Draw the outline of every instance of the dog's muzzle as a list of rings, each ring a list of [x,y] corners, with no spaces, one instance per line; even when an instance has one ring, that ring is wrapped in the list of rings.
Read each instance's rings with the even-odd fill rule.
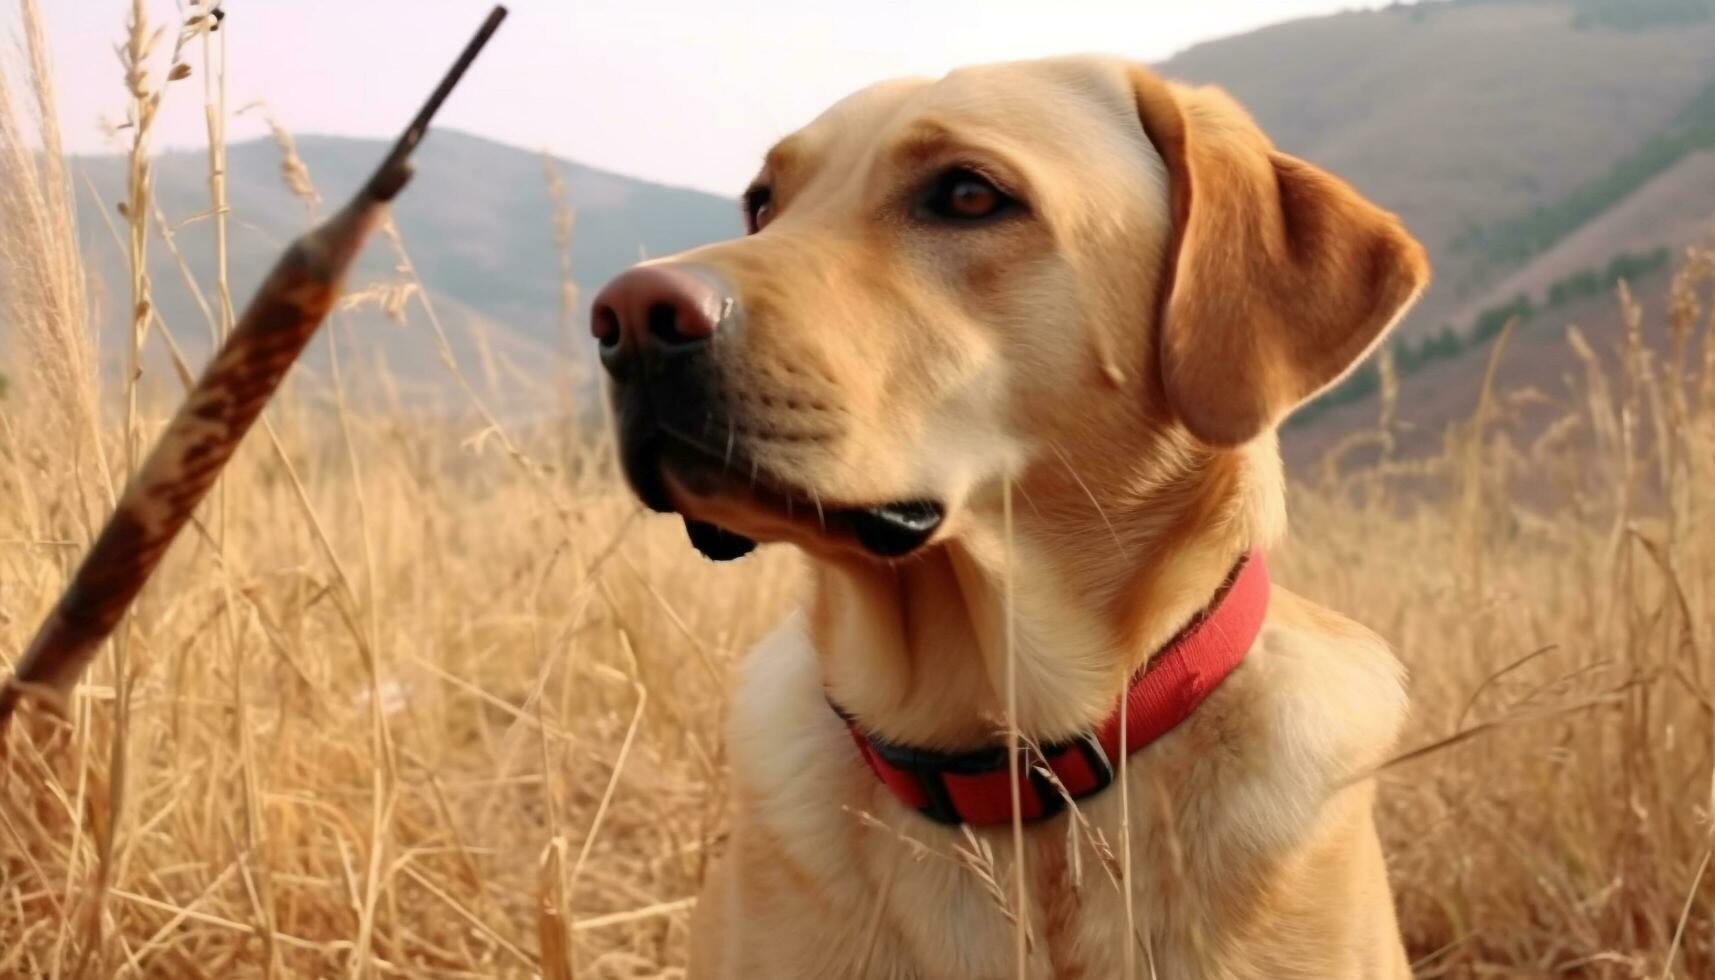
[[[734,290],[717,271],[685,262],[637,266],[615,278],[595,297],[590,324],[610,379],[621,466],[629,485],[644,504],[661,513],[677,510],[664,474],[670,469],[677,481],[703,491],[748,496],[759,506],[814,520],[822,533],[850,538],[874,557],[889,559],[906,556],[928,542],[945,518],[945,507],[937,501],[916,499],[856,507],[825,507],[815,495],[771,478],[732,436],[731,407],[715,366],[718,348],[743,331],[743,310]],[[694,548],[713,560],[730,560],[748,554],[756,544],[750,538],[686,514],[686,528]]]

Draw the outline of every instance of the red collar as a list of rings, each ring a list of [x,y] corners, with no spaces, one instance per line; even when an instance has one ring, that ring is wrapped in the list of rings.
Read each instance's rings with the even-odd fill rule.
[[[1095,794],[1111,784],[1120,750],[1120,709],[1115,711],[1093,731],[1060,743],[1042,746],[1031,766],[1008,765],[1006,746],[955,754],[893,744],[863,732],[853,719],[841,712],[865,761],[880,779],[904,804],[943,824],[993,825],[1011,822],[1011,780],[1021,776],[1020,804],[1024,821],[1047,819],[1064,809],[1066,795],[1075,800]],[[1161,737],[1185,720],[1242,661],[1263,626],[1271,585],[1262,553],[1254,552],[1240,560],[1210,604],[1135,674],[1126,696],[1126,751],[1135,752]],[[1064,787],[1064,794],[1037,768],[1044,764]]]

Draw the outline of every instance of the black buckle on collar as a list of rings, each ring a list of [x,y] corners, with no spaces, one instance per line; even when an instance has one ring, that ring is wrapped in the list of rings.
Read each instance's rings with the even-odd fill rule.
[[[1039,754],[1027,751],[1027,755],[1036,755],[1038,761],[1030,764],[1029,775],[1042,803],[1041,820],[1061,813],[1067,807],[1068,797],[1074,801],[1099,793],[1113,783],[1116,774],[1106,752],[1093,732],[1087,732],[1066,741],[1043,748]],[[1056,769],[1054,780],[1041,772],[1041,768],[1054,769],[1050,761],[1069,751],[1076,751],[1085,759],[1094,780],[1091,785],[1075,791],[1064,784],[1064,778]]]
[[[943,774],[982,775],[1006,770],[1007,752],[1004,745],[964,753],[951,753],[894,744],[871,735],[866,737],[873,751],[892,768],[909,774],[922,790],[926,805],[918,811],[938,823],[954,827],[965,822],[955,805],[943,779]]]

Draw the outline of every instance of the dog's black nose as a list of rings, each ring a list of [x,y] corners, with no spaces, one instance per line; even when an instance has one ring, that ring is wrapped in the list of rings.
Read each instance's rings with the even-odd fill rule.
[[[624,381],[632,363],[640,356],[670,358],[697,353],[706,348],[724,324],[732,319],[736,303],[731,290],[715,271],[701,267],[683,264],[638,265],[615,277],[599,292],[592,307],[591,330],[599,343],[603,365],[613,377]]]

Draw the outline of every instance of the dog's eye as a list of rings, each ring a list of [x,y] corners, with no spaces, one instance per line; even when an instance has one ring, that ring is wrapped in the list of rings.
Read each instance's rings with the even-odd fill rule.
[[[745,192],[743,203],[746,221],[747,232],[753,234],[760,230],[772,218],[774,210],[773,194],[771,188],[764,186],[754,186]]]
[[[920,211],[928,217],[955,222],[975,222],[993,218],[1015,210],[1020,203],[1002,191],[990,180],[973,170],[965,168],[955,168],[939,176],[930,186],[920,205]]]

